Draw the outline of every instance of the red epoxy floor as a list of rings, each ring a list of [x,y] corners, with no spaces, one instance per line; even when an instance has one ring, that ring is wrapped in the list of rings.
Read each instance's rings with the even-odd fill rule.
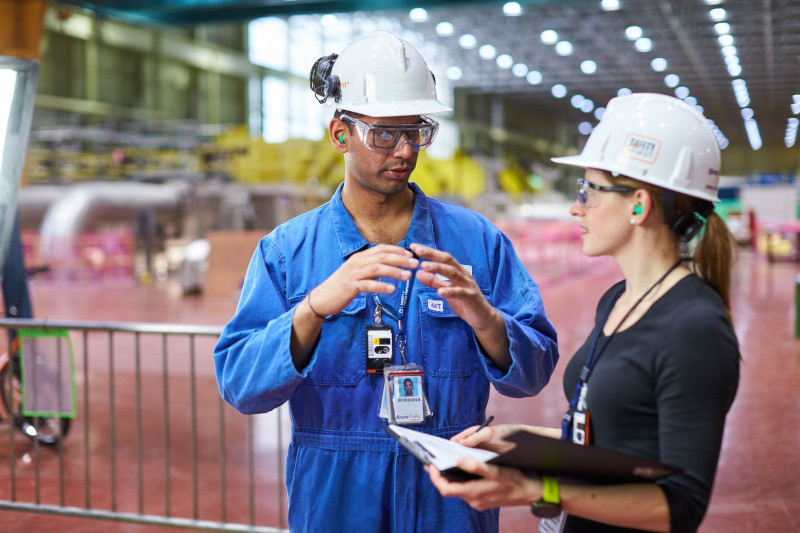
[[[743,358],[741,386],[729,418],[715,490],[701,533],[800,532],[800,340],[794,339],[795,303],[795,283],[800,267],[794,263],[768,263],[743,250],[734,280],[734,312]],[[32,283],[36,316],[51,319],[182,323],[223,325],[235,308],[235,296],[182,298],[171,284],[138,287],[130,283],[108,283],[72,286],[46,282]],[[620,276],[609,268],[572,276],[566,281],[542,284],[542,292],[547,312],[558,329],[562,358],[567,359],[589,331],[598,296]],[[171,528],[0,511],[0,531],[57,532],[161,533],[176,530]],[[563,364],[559,365],[550,386],[537,397],[518,401],[494,395],[488,409],[498,422],[518,422],[557,426],[565,405],[560,383]],[[501,532],[536,531],[535,521],[525,508],[502,510]],[[219,470],[215,458],[201,467]],[[122,501],[119,506],[130,510],[131,505]]]

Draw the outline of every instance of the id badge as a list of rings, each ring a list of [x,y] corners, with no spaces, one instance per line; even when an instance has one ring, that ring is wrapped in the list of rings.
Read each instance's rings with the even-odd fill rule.
[[[557,517],[551,518],[541,518],[539,524],[538,529],[540,533],[559,533],[563,532],[565,525],[567,515],[562,511]]]
[[[391,365],[393,355],[392,326],[385,326],[373,325],[371,326],[366,326],[366,367],[367,373],[382,373],[385,366]]]
[[[590,416],[588,411],[577,411],[573,413],[572,426],[572,439],[573,443],[581,445],[589,445],[590,441],[589,440]]]
[[[424,423],[425,419],[432,414],[428,405],[424,389],[424,371],[419,367],[413,364],[404,366],[389,366],[384,368],[384,391],[379,415],[390,423],[401,425]]]

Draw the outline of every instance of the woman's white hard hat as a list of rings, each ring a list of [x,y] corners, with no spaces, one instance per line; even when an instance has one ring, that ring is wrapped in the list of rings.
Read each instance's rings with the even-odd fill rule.
[[[708,120],[694,107],[677,98],[661,94],[636,93],[614,98],[610,101],[601,120],[590,135],[580,155],[551,158],[552,161],[582,168],[593,168],[628,177],[711,202],[720,202],[717,193],[719,180],[721,159],[718,141]]]

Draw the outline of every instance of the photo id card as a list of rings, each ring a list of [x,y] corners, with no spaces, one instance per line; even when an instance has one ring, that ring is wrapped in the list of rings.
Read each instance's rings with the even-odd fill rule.
[[[424,423],[426,417],[432,415],[425,396],[423,382],[424,371],[415,365],[406,366],[390,366],[384,368],[384,390],[379,415],[390,423],[401,425]]]

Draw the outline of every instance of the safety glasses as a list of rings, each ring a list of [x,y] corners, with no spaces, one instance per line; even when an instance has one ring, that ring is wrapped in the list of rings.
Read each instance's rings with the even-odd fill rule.
[[[422,115],[420,123],[395,125],[383,124],[368,124],[348,115],[341,115],[341,120],[355,126],[359,137],[365,147],[373,151],[384,153],[391,153],[403,147],[403,145],[397,146],[401,139],[410,144],[414,152],[418,152],[432,143],[439,128],[439,122]]]
[[[577,200],[582,207],[590,207],[595,204],[592,201],[593,196],[588,192],[591,190],[602,192],[616,192],[625,194],[629,194],[637,190],[636,188],[624,186],[602,186],[594,184],[583,178],[577,179]]]

